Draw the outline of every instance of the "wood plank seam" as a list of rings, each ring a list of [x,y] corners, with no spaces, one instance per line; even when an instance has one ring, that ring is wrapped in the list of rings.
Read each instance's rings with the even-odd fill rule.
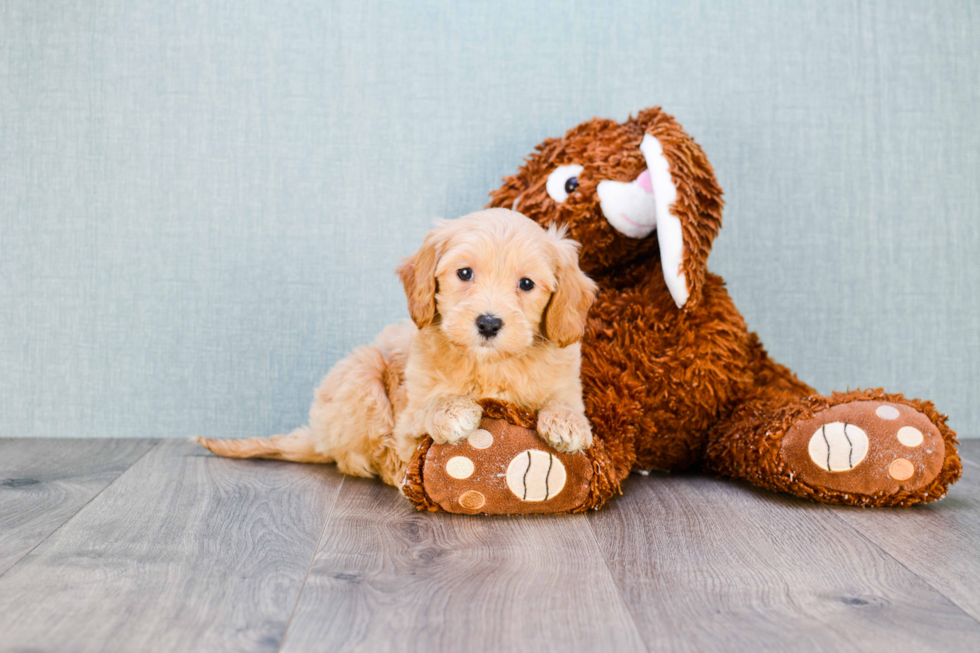
[[[900,560],[879,545],[843,518],[830,506],[821,506],[825,512],[832,514],[835,520],[842,524],[857,535],[871,546],[880,551],[884,556],[888,557],[914,577],[919,579],[926,585],[938,594],[947,600],[972,621],[980,626],[980,620],[976,619],[970,612],[958,603],[954,599],[928,579],[917,573]]]
[[[623,590],[611,568],[605,552],[599,542],[592,524],[591,515],[586,515],[585,517],[588,524],[588,529],[596,549],[601,557],[605,568],[616,590],[620,601],[629,617],[635,631],[636,631],[638,640],[642,642],[645,650],[650,653],[650,649],[637,623],[637,616],[633,611],[630,604],[624,595]]]
[[[56,528],[52,530],[21,556],[8,568],[0,573],[0,579],[10,571],[16,567],[35,550],[49,539],[53,535],[59,532],[73,520],[87,507],[126,474],[144,457],[153,450],[160,444],[161,440],[158,439],[141,454],[132,461],[132,463],[109,483],[91,497],[70,516]]]
[[[292,625],[296,612],[301,600],[306,587],[309,576],[321,547],[325,533],[338,504],[347,477],[343,476],[340,484],[337,489],[334,501],[325,515],[323,527],[319,536],[316,544],[311,554],[308,566],[292,609],[289,616],[281,638],[276,649],[277,653],[280,652]]]

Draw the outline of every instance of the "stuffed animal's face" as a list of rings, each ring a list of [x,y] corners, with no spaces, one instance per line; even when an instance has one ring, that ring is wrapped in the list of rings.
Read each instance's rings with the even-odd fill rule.
[[[705,270],[705,262],[721,221],[721,193],[709,162],[702,151],[671,116],[654,107],[622,123],[596,118],[571,129],[563,138],[544,140],[516,175],[505,179],[503,186],[491,194],[491,205],[520,211],[543,226],[566,225],[572,238],[581,243],[580,264],[583,270],[600,282],[613,276],[626,265],[642,259],[659,258],[663,268],[665,285],[679,307],[696,299]]]

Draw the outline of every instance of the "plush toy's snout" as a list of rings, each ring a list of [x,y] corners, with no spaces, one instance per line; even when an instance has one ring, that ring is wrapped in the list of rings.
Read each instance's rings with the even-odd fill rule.
[[[623,234],[635,238],[644,238],[656,228],[656,205],[649,170],[645,170],[633,182],[622,182],[607,180],[601,181],[597,186],[597,193],[603,214],[607,221]]]
[[[671,295],[678,307],[684,306],[689,296],[686,278],[683,269],[684,244],[680,219],[669,210],[677,198],[677,191],[660,142],[653,135],[645,134],[640,147],[648,167],[636,179],[629,183],[607,180],[601,181],[596,188],[603,216],[620,233],[630,238],[643,239],[656,229],[663,267],[665,282]]]

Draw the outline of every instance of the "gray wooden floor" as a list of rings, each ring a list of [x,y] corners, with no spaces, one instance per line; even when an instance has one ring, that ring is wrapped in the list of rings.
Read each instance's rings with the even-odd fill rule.
[[[342,651],[346,650],[571,651],[747,650],[752,651],[980,651],[980,441],[964,444],[965,475],[942,503],[908,509],[866,510],[821,506],[697,475],[632,477],[622,498],[591,515],[484,518],[418,513],[392,489],[374,481],[340,476],[333,467],[219,459],[182,440],[0,440],[0,651]]]

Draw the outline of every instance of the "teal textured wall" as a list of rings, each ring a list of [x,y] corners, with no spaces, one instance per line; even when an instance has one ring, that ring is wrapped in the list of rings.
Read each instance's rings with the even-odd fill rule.
[[[980,226],[980,4],[971,2],[712,1],[694,2],[327,2],[99,0],[68,2],[6,0],[0,14],[0,436],[242,436],[280,432],[304,422],[313,387],[334,361],[407,311],[392,268],[417,245],[435,216],[455,217],[478,208],[537,142],[595,115],[619,118],[656,103],[676,115],[708,152],[727,195],[725,223],[710,262],[773,355],[823,391],[876,385],[935,400],[964,438],[980,435]]]

